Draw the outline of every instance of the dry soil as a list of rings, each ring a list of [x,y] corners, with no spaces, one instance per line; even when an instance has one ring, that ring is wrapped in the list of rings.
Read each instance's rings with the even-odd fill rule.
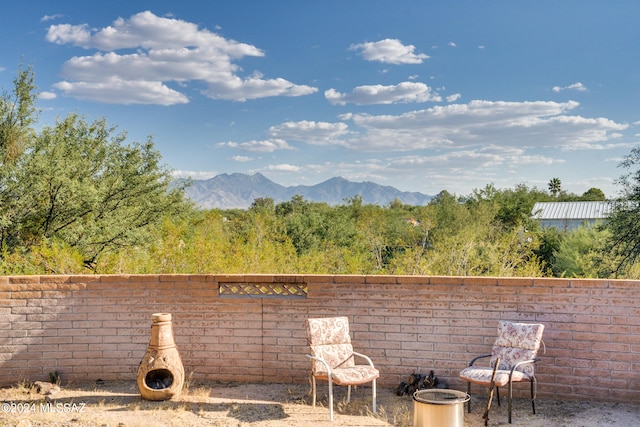
[[[378,388],[378,414],[371,414],[371,391],[369,387],[361,387],[353,391],[351,404],[345,404],[346,388],[336,387],[336,414],[334,423],[329,423],[329,411],[327,407],[326,383],[320,383],[318,404],[315,409],[310,406],[309,386],[297,384],[250,384],[246,383],[190,382],[180,396],[169,401],[151,402],[142,400],[138,392],[136,382],[107,382],[97,384],[64,384],[60,390],[50,395],[35,392],[29,385],[18,385],[0,390],[0,426],[105,427],[170,426],[182,427],[191,426],[249,426],[264,427],[287,426],[389,426],[402,427],[413,426],[413,400],[409,397],[398,397],[392,389]],[[514,404],[514,417],[512,426],[545,427],[579,426],[583,427],[618,426],[640,426],[640,406],[614,403],[541,400],[537,401],[537,414],[533,415],[529,401],[517,399]],[[472,396],[472,413],[464,415],[466,427],[485,426],[483,416],[487,396]],[[505,400],[499,408],[494,400],[489,416],[489,426],[508,426]]]

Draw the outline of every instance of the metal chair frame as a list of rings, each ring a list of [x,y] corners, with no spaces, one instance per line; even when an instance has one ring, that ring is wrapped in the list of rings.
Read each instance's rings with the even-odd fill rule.
[[[321,362],[325,367],[328,374],[328,389],[329,397],[330,419],[332,421],[334,420],[333,399],[333,381],[331,368],[327,362],[320,358],[311,355],[307,355],[308,358]],[[376,390],[376,379],[372,379],[372,409],[373,413],[377,413],[377,408],[376,399],[377,395]],[[312,387],[312,408],[316,406],[317,387],[316,384],[316,377],[311,373]],[[364,358],[371,367],[374,367],[373,363],[369,357],[363,354],[354,351],[352,355]],[[352,385],[348,385],[347,394],[347,401],[349,404],[351,397],[351,389]]]

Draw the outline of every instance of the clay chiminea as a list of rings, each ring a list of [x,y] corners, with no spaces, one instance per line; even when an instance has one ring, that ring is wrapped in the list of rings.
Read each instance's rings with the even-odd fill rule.
[[[174,340],[170,313],[156,313],[152,315],[151,339],[146,352],[139,366],[137,376],[137,383],[143,399],[150,400],[167,400],[180,394],[184,381],[184,368]]]

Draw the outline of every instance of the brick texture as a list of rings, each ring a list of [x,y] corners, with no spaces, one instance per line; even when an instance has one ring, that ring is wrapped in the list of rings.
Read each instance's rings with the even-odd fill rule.
[[[0,277],[0,387],[23,381],[48,380],[49,372],[60,371],[64,381],[135,380],[136,370],[148,344],[152,313],[171,312],[175,338],[187,374],[201,380],[306,383],[309,372],[304,321],[308,317],[348,315],[355,349],[370,356],[381,372],[380,386],[394,388],[411,373],[433,371],[452,388],[466,391],[466,384],[458,380],[458,373],[474,356],[489,353],[499,319],[545,323],[544,339],[546,350],[538,367],[539,395],[544,398],[637,402],[640,396],[640,281],[520,278],[322,275],[130,275],[28,276]],[[306,284],[307,297],[249,296],[219,295],[219,283]],[[528,385],[515,386],[515,395],[528,396]]]

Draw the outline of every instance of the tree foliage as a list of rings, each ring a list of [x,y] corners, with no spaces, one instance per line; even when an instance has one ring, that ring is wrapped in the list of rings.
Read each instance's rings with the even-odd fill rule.
[[[588,190],[581,196],[581,200],[586,201],[604,201],[606,200],[606,196],[602,190],[601,189],[593,187]]]
[[[548,188],[552,196],[552,197],[556,198],[561,192],[562,191],[561,186],[561,181],[559,178],[555,177],[553,178],[552,178],[548,184]]]
[[[567,232],[563,237],[554,253],[554,257],[552,265],[552,270],[554,275],[560,277],[601,277],[606,270],[602,257],[603,250],[607,236],[607,232],[602,230],[596,226],[582,226]]]
[[[37,134],[30,127],[34,122],[35,96],[31,69],[19,73],[12,97],[5,96],[0,107],[0,131],[2,135],[3,172],[0,176],[0,234],[5,252],[34,249],[47,242],[53,242],[81,254],[85,266],[95,269],[98,257],[106,252],[141,244],[151,238],[155,226],[161,222],[163,217],[187,206],[181,188],[169,189],[171,182],[170,171],[160,163],[161,157],[150,139],[144,143],[125,144],[126,134],[119,134],[102,119],[89,123],[82,117],[72,113],[52,126],[45,126]]]
[[[28,145],[33,134],[32,126],[37,119],[35,105],[36,98],[34,94],[35,89],[34,74],[31,68],[21,68],[20,68],[13,83],[13,91],[3,91],[0,101],[0,165],[4,168],[13,165],[22,154]]]
[[[640,147],[635,147],[620,165],[628,171],[619,178],[618,183],[621,187],[621,196],[618,200],[605,226],[611,234],[606,250],[616,260],[614,271],[617,275],[622,274],[640,259],[640,167]]]

